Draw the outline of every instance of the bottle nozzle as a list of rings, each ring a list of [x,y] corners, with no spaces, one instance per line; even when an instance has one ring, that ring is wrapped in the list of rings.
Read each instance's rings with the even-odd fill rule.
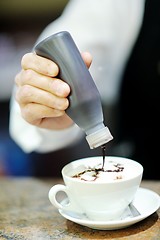
[[[97,131],[86,136],[86,139],[91,149],[96,148],[103,145],[113,139],[113,136],[111,134],[109,129],[107,128],[109,127],[105,127]]]

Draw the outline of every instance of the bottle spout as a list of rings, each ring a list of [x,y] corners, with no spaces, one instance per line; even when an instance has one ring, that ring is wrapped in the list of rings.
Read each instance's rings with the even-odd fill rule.
[[[108,127],[104,127],[102,128],[97,131],[90,134],[86,136],[86,139],[91,149],[92,149],[96,148],[105,144],[113,139],[113,137]]]

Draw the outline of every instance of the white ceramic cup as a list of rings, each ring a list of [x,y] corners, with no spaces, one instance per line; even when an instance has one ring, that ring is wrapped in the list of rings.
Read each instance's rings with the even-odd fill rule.
[[[142,178],[143,172],[143,168],[141,164],[133,160],[125,158],[113,156],[107,156],[105,163],[106,165],[108,161],[112,161],[124,165],[124,168],[127,169],[126,175],[121,179],[102,181],[84,181],[77,178],[71,177],[74,175],[82,171],[89,166],[92,167],[96,166],[102,162],[102,156],[96,157],[91,157],[78,160],[72,162],[66,165],[62,170],[62,174],[65,185],[59,184],[52,187],[49,192],[49,199],[55,207],[64,211],[71,211],[75,213],[85,214],[88,218],[92,220],[103,221],[114,220],[120,218],[122,214],[127,207],[132,201],[140,185]],[[60,192],[65,192],[65,197],[69,199],[64,205],[64,201],[59,202],[57,199],[57,194]]]

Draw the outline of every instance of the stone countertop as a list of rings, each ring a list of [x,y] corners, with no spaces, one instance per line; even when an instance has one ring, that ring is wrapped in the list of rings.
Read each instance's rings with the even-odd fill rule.
[[[103,231],[95,230],[77,224],[65,219],[61,216],[56,208],[52,206],[48,199],[48,190],[54,185],[63,181],[60,179],[48,179],[26,178],[0,178],[0,240],[44,240],[58,239],[67,240],[73,240],[86,239],[91,240],[95,239],[120,240],[160,240],[160,208],[158,211],[142,221],[131,226],[120,230],[107,230]],[[160,194],[160,181],[142,181],[141,187],[150,189]]]

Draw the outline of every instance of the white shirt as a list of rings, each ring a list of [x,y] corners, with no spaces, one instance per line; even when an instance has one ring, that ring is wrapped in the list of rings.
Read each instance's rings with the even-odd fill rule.
[[[117,103],[119,96],[119,87],[121,83],[121,76],[131,52],[133,46],[140,30],[144,12],[144,0],[93,0],[70,0],[60,17],[46,27],[37,41],[39,41],[50,35],[60,31],[69,31],[80,51],[80,52],[89,51],[93,57],[93,62],[90,69],[91,74],[101,95],[102,101],[112,106]],[[68,129],[55,131],[41,129],[28,124],[21,116],[18,104],[14,101],[14,93],[11,101],[10,122],[10,132],[11,136],[20,147],[26,152],[36,151],[41,152],[55,151],[73,143],[85,135],[76,124]]]

